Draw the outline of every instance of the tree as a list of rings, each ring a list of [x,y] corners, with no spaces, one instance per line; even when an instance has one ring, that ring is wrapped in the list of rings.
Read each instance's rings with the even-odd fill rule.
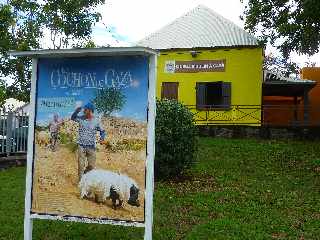
[[[295,51],[301,54],[313,55],[319,52],[320,40],[320,0],[246,0],[246,2],[243,19],[245,19],[245,28],[251,32],[257,34],[262,43],[265,44],[268,42],[277,47],[281,52],[284,58],[288,59],[291,52]],[[244,2],[244,0],[239,1]]]
[[[271,54],[266,55],[264,59],[263,65],[263,69],[275,72],[280,73],[285,76],[288,77],[291,75],[295,75],[295,77],[297,77],[299,73],[299,66],[295,63],[291,61],[280,56],[276,56],[270,53]]]
[[[85,46],[90,39],[92,31],[93,24],[101,19],[101,15],[95,10],[98,4],[102,4],[106,0],[49,0],[45,1],[27,0],[9,0],[5,1],[0,1],[0,79],[4,80],[9,77],[13,79],[13,83],[9,86],[7,95],[25,101],[29,101],[31,70],[31,59],[24,57],[14,59],[9,56],[8,51],[13,50],[22,51],[42,48],[41,43],[46,36],[50,35],[51,44],[53,48],[63,48],[76,46],[77,47]]]
[[[120,111],[125,103],[125,96],[121,90],[121,89],[117,88],[109,87],[111,88],[106,88],[98,90],[95,97],[93,101],[98,111],[102,113],[106,116],[110,116],[110,114],[114,111]]]
[[[6,99],[7,99],[6,94],[6,86],[4,82],[0,80],[0,110],[3,104],[4,104]]]

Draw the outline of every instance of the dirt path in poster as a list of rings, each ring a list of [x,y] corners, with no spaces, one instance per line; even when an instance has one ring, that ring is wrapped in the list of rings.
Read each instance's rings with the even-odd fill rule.
[[[33,192],[32,211],[39,213],[45,213],[61,215],[82,216],[97,218],[117,219],[135,221],[144,221],[144,202],[145,180],[146,140],[146,124],[123,119],[111,118],[107,119],[103,119],[103,125],[107,133],[107,139],[108,145],[97,145],[96,160],[96,169],[105,169],[127,175],[136,181],[141,191],[139,197],[141,207],[135,207],[127,204],[122,208],[114,210],[110,201],[101,204],[85,199],[80,199],[80,195],[78,187],[76,145],[75,143],[59,143],[55,151],[51,151],[48,145],[36,143],[35,150],[35,159],[33,185]],[[77,130],[73,123],[70,121],[63,126],[62,133],[66,133],[66,136],[73,135]],[[77,137],[72,137],[73,141]]]

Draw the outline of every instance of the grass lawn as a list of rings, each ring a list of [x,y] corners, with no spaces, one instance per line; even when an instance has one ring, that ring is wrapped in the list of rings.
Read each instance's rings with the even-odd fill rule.
[[[262,239],[320,239],[320,142],[298,142],[243,140],[201,138],[197,163],[181,181],[163,182],[156,184],[154,207],[154,239]],[[24,189],[25,168],[14,168],[0,172],[0,239],[23,239]],[[143,239],[143,229],[92,224],[66,223],[52,221],[36,220],[34,224],[34,239],[52,240],[67,239]]]

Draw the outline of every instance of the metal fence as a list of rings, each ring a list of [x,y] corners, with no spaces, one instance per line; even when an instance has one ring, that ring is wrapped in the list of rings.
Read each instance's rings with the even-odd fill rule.
[[[232,105],[227,107],[223,106],[206,106],[186,105],[189,109],[194,115],[194,119],[197,125],[245,125],[260,126],[262,122],[261,119],[261,109],[262,111],[261,105]]]
[[[242,125],[255,126],[278,127],[320,127],[320,106],[313,106],[305,107],[302,105],[232,105],[227,107],[223,106],[206,106],[186,105],[194,115],[194,119],[197,125]]]
[[[11,111],[1,107],[0,112],[0,155],[9,155],[19,153],[26,153],[27,149],[28,130],[29,118],[28,114],[22,110],[15,111]]]

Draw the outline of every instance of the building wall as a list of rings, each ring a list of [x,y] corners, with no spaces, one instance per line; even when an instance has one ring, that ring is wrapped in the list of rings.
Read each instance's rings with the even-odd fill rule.
[[[306,67],[301,69],[301,78],[304,79],[313,80],[317,82],[316,86],[312,89],[310,90],[309,95],[310,113],[310,117],[309,117],[311,125],[315,125],[319,126],[320,124],[320,74],[320,67]]]
[[[263,96],[264,114],[264,125],[281,126],[297,126],[305,124],[311,126],[319,126],[320,124],[320,68],[313,67],[309,68],[310,67],[301,69],[300,79],[305,79],[317,81],[316,86],[309,91],[309,106],[308,110],[309,114],[309,121],[307,122],[304,121],[304,104],[303,97],[298,97],[298,101],[296,107],[295,105],[293,97],[275,96]]]
[[[161,51],[158,60],[157,93],[157,97],[161,99],[161,90],[162,82],[179,82],[178,96],[178,100],[184,104],[189,105],[196,114],[197,124],[235,124],[260,125],[261,111],[252,105],[261,106],[262,90],[262,76],[263,50],[260,48],[241,48],[239,49],[228,49],[206,50],[201,50],[196,57],[192,57],[189,51]],[[214,82],[216,81],[231,82],[231,104],[232,106],[230,110],[208,111],[195,110],[196,100],[196,82]],[[209,72],[187,73],[165,73],[165,65],[166,61],[185,61],[208,60],[221,60],[225,59],[225,72]],[[251,105],[241,107],[236,105]]]
[[[285,126],[283,127],[289,126],[298,125],[299,122],[303,124],[303,103],[301,106],[302,97],[298,97],[297,100],[298,104],[295,107],[294,97],[279,96],[263,96],[263,116],[264,114],[263,124],[267,126]]]

